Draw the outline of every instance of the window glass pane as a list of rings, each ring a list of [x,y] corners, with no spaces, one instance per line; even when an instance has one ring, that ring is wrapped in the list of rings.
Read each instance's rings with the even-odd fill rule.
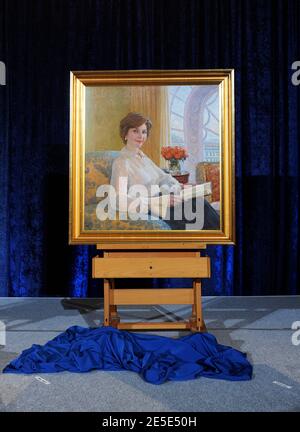
[[[180,99],[176,97],[173,98],[172,104],[171,111],[179,114],[183,116],[184,112],[184,107],[185,103]]]
[[[171,133],[171,145],[183,145],[184,143],[184,136],[183,131],[178,131],[172,130]]]
[[[178,129],[183,131],[183,117],[173,114],[171,114],[171,128],[174,129]]]
[[[211,131],[213,131],[217,136],[219,133],[219,123],[218,121],[214,116],[210,115],[209,120],[209,124],[208,126]]]
[[[170,95],[173,95],[177,92],[178,86],[168,86],[168,91]]]
[[[176,94],[176,96],[183,100],[184,101],[186,100],[188,96],[191,91],[191,86],[178,86],[178,90]]]
[[[218,134],[214,133],[209,130],[207,130],[207,132],[205,140],[207,141],[207,146],[210,143],[217,143],[219,142],[219,138]]]

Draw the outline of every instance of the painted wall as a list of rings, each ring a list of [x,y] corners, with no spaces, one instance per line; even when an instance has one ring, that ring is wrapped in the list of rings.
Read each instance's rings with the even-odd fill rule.
[[[119,125],[120,121],[130,110],[130,92],[129,88],[124,86],[116,87],[109,87],[88,87],[86,90],[86,119],[86,152],[100,150],[120,150],[123,144],[119,134]]]

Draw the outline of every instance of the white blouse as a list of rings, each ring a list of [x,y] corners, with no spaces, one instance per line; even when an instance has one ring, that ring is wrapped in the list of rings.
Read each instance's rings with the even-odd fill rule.
[[[147,191],[147,196],[138,198],[144,205],[145,213],[147,213],[150,205],[151,207],[151,211],[159,205],[158,197],[157,199],[153,198],[158,196],[160,191],[163,194],[168,194],[173,191],[176,194],[180,193],[181,189],[180,183],[173,177],[169,174],[166,173],[159,167],[139,149],[130,149],[127,145],[122,148],[119,155],[114,161],[112,167],[112,173],[110,183],[115,189],[117,198],[117,209],[119,209],[118,204],[119,200],[124,194],[124,189],[120,190],[119,185],[119,181],[120,177],[126,178],[127,187],[126,196],[128,205],[135,200],[137,200],[137,194],[133,195],[129,192],[131,187],[137,185],[142,185],[146,187]],[[159,188],[153,188],[153,184],[159,186]]]

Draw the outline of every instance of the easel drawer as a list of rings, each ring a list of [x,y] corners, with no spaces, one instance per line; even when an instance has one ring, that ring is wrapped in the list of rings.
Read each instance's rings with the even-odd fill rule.
[[[92,278],[151,278],[156,277],[167,278],[203,278],[210,277],[210,261],[209,257],[185,257],[187,258],[168,257],[154,258],[156,257],[142,258],[125,258],[95,257],[93,259]]]

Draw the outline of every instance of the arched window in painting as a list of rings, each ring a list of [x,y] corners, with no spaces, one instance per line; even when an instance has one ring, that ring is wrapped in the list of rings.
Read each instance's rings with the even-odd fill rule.
[[[185,107],[186,101],[188,97],[192,90],[192,86],[170,86],[169,89],[170,118],[170,145],[173,146],[179,145],[183,146],[186,145],[184,131],[184,119]]]
[[[217,85],[202,85],[200,86],[169,86],[169,93],[170,131],[170,145],[175,146],[175,145],[184,146],[188,148],[189,157],[185,162],[185,168],[191,173],[191,177],[194,177],[193,173],[198,162],[220,162],[220,134],[219,111],[219,89]]]

